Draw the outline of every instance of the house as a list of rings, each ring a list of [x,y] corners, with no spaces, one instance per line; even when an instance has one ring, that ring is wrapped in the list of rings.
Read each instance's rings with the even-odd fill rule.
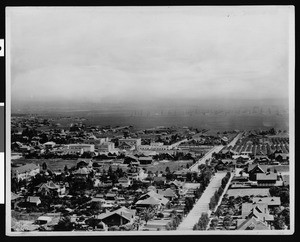
[[[117,194],[113,193],[107,193],[105,196],[105,200],[114,201],[116,200],[117,196]]]
[[[255,162],[262,163],[266,163],[270,162],[270,158],[269,160],[268,156],[264,155],[255,155],[254,160]]]
[[[257,174],[263,174],[267,172],[267,166],[263,165],[257,165],[259,164],[253,165],[254,164],[249,164],[246,170],[249,174],[249,180],[254,181],[256,181],[256,178]]]
[[[93,197],[92,198],[89,202],[92,203],[97,203],[104,204],[105,202],[104,195],[102,194],[97,194]]]
[[[260,220],[254,217],[249,217],[251,218],[243,219],[237,219],[237,226],[236,230],[270,230],[270,226],[267,223]]]
[[[289,160],[289,154],[287,153],[275,153],[275,160],[280,161],[278,162],[287,161]]]
[[[161,202],[158,198],[152,197],[148,197],[150,198],[145,198],[147,199],[137,201],[135,205],[137,206],[135,207],[148,207],[152,206],[150,207],[155,206],[159,207],[163,204]]]
[[[268,208],[279,206],[281,205],[281,202],[280,197],[261,197],[263,198],[257,197],[255,197],[252,199],[253,203],[258,204],[267,204]]]
[[[131,180],[125,177],[122,177],[118,179],[118,185],[122,186],[123,187],[127,187],[131,185]]]
[[[43,145],[45,149],[53,149],[56,144],[55,142],[50,141],[43,144]]]
[[[159,194],[170,200],[172,200],[178,197],[176,193],[170,188],[168,188],[164,190],[162,189],[158,189],[157,192]]]
[[[151,164],[153,160],[152,157],[140,157],[139,159],[140,165],[147,165]]]
[[[44,183],[37,186],[38,188],[38,193],[42,194],[43,195],[49,195],[55,193],[53,192],[58,192],[58,191],[60,187],[57,185],[52,182],[54,181],[49,181],[46,183]]]
[[[34,176],[40,172],[40,166],[38,165],[32,164],[34,163],[30,163],[25,165],[17,167],[12,167],[12,177],[16,177],[18,180],[28,179]]]
[[[75,176],[75,177],[82,178],[87,178],[90,172],[90,171],[91,170],[86,167],[82,167],[84,168],[80,168],[73,173]]]
[[[124,142],[118,146],[119,150],[123,150],[128,151],[126,150],[130,150],[135,146],[133,146],[128,143]]]
[[[175,181],[170,181],[168,184],[168,185],[172,190],[176,190],[175,191],[183,188],[183,184],[184,184],[183,182],[178,180],[173,180]]]
[[[186,180],[187,173],[191,172],[190,171],[189,169],[181,169],[183,170],[179,170],[173,173],[173,174],[177,180],[181,180],[182,181]]]
[[[274,186],[276,183],[278,179],[278,177],[277,173],[258,173],[256,176],[257,185],[260,186],[268,187],[270,186]]]
[[[26,200],[26,202],[34,205],[37,206],[42,203],[41,202],[41,201],[39,197],[33,196],[28,196]]]
[[[81,159],[77,164],[76,166],[78,170],[78,168],[88,167],[91,161],[92,163],[91,159],[90,161],[88,161]]]
[[[254,217],[259,220],[265,222],[270,222],[274,221],[274,216],[269,214],[269,212],[268,205],[263,203],[253,204],[255,203],[243,203],[242,206],[242,218],[245,219],[247,218]]]
[[[169,203],[169,199],[165,198],[163,195],[159,194],[152,190],[153,191],[150,191],[145,194],[141,195],[139,199],[136,203],[136,206],[141,207],[158,206],[158,207],[163,206],[164,206]]]
[[[126,207],[122,207],[118,209],[117,210],[100,214],[95,217],[97,219],[103,222],[108,226],[119,226],[134,222],[136,211],[137,210],[127,209]]]

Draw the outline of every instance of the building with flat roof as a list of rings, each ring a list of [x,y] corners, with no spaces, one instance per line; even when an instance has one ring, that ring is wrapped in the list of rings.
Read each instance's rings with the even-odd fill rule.
[[[95,145],[91,144],[70,144],[65,146],[65,152],[69,154],[83,154],[85,152],[94,152],[95,150]]]

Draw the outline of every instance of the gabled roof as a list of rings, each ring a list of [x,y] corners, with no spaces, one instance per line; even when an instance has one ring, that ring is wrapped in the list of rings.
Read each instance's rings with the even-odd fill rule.
[[[163,195],[159,194],[152,190],[148,192],[149,193],[144,194],[140,197],[139,201],[144,200],[142,201],[146,200],[148,201],[149,202],[153,201],[153,199],[149,200],[146,199],[153,198],[154,198],[154,199],[159,201],[161,204],[166,205],[169,201],[169,199],[165,198]],[[139,204],[141,203],[136,203]]]
[[[133,219],[136,213],[136,210],[127,209],[126,207],[122,207],[114,211],[110,212],[103,213],[98,215],[96,218],[102,220],[111,216],[115,214],[117,214],[127,220],[130,221]]]
[[[158,194],[162,195],[167,198],[168,197],[177,197],[176,193],[170,188],[168,188],[164,190],[162,189],[158,189]]]
[[[89,170],[85,167],[81,168],[78,169],[78,170],[73,173],[75,174],[84,175],[88,175],[89,174]]]
[[[53,183],[55,182],[51,181],[46,182],[48,183],[44,183],[40,185],[40,188],[45,187],[46,188],[53,189],[57,189],[60,187],[57,185]]]
[[[261,221],[260,220],[253,217],[246,219],[238,219],[237,222],[237,230],[270,230],[269,226],[265,223]]]
[[[261,220],[262,221],[266,220],[269,221],[273,221],[274,219],[273,215],[271,215],[269,214],[268,205],[265,203],[260,203],[256,204],[252,203],[243,203],[242,206],[242,216],[243,218],[247,218],[254,217]]]
[[[182,187],[183,186],[183,182],[176,180],[172,181],[171,182],[170,180],[169,185],[175,185],[177,187]]]
[[[136,204],[139,205],[160,205],[161,203],[162,202],[158,199],[154,197],[149,197],[146,199],[137,201]]]
[[[265,173],[267,170],[268,166],[264,165],[254,164],[249,164],[248,167],[248,173],[250,173],[254,171],[255,168],[256,170],[256,168],[260,170],[261,170],[261,172]]]

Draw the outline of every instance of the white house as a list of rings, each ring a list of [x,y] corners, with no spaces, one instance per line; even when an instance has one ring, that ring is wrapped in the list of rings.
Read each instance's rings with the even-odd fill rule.
[[[38,165],[32,164],[34,163],[30,163],[19,167],[13,167],[12,170],[12,177],[16,177],[19,180],[28,179],[34,176],[40,172],[40,166]]]

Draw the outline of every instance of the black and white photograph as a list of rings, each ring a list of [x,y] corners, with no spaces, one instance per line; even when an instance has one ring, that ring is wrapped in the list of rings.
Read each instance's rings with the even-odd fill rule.
[[[6,64],[6,234],[10,236],[105,235],[290,235],[294,233],[294,182],[295,172],[294,141],[295,23],[294,6],[214,6],[58,7],[6,7],[6,38],[5,42]]]

